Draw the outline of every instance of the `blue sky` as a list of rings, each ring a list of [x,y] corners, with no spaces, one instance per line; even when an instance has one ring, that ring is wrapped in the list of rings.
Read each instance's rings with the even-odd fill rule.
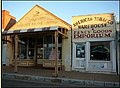
[[[51,12],[60,18],[69,23],[72,24],[72,16],[84,15],[91,14],[108,13],[115,13],[115,14],[117,18],[118,21],[119,19],[119,5],[118,1],[60,1],[62,2],[58,1],[54,2],[56,1],[2,1],[2,10],[7,10],[9,11],[11,15],[15,16],[17,21],[22,17],[37,4],[49,11]]]

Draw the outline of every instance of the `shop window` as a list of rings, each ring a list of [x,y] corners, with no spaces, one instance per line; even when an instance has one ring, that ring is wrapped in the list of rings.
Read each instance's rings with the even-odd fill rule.
[[[76,58],[85,58],[85,47],[84,43],[82,44],[83,43],[79,44],[80,43],[76,44]]]
[[[55,59],[55,47],[54,40],[54,36],[50,35],[46,35],[44,38],[44,59]],[[61,59],[61,45],[62,39],[59,39],[60,38],[62,37],[59,37],[58,39],[58,45],[59,45],[58,48],[58,58]]]
[[[34,48],[35,46],[35,38],[31,37],[29,37],[29,48]]]
[[[28,44],[28,57],[29,59],[33,59],[34,57],[35,44],[35,38],[33,37],[29,37]]]
[[[19,51],[19,59],[27,59],[27,53],[26,55],[27,51],[27,38],[24,37],[19,39],[20,40],[19,43],[19,49],[18,47]]]
[[[90,47],[90,60],[97,60],[110,61],[110,42],[91,42]]]
[[[37,39],[37,45],[43,45],[43,37],[41,37]]]
[[[46,35],[44,38],[44,59],[49,59],[49,56],[53,46],[53,36],[51,35]]]
[[[29,59],[33,59],[34,57],[34,49],[28,49],[28,55]]]

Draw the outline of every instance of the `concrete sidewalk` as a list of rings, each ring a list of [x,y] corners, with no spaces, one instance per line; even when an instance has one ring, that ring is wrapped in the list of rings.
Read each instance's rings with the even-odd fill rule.
[[[15,74],[14,71],[14,67],[10,67],[4,66],[2,68],[2,74],[3,78],[12,78],[16,79],[31,80],[36,81],[34,80],[38,81],[37,80],[44,82],[49,82],[64,83],[71,83],[83,86],[93,86],[108,87],[119,87],[119,76],[115,74],[108,74],[98,73],[94,73],[80,72],[72,71],[66,72],[68,71],[59,71],[59,73],[58,77],[53,77],[54,70],[46,69],[30,68],[28,68],[18,67],[18,73]]]

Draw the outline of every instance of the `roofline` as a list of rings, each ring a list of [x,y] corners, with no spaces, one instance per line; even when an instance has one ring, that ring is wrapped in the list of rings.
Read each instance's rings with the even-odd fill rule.
[[[53,14],[47,10],[36,4],[32,9],[30,9],[25,15],[24,14],[22,18],[20,18],[20,20],[15,23],[9,30],[10,30],[19,22],[32,10],[37,6],[45,11],[53,16],[57,19],[61,20],[63,22],[67,25],[70,26],[71,29],[72,25],[66,22],[60,18]]]
[[[92,14],[83,15],[71,16],[74,17],[83,16],[87,16],[98,15],[109,14],[114,15],[114,12],[110,12],[112,13],[104,13]]]

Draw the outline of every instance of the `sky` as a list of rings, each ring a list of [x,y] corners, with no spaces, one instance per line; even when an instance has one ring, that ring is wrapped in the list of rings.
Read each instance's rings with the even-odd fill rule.
[[[86,15],[90,14],[94,14],[109,13],[114,13],[116,17],[117,21],[119,21],[119,2],[117,1],[55,1],[57,2],[53,1],[2,1],[2,10],[8,10],[12,16],[16,17],[16,20],[19,21],[27,12],[33,8],[36,4],[39,5],[50,12],[62,19],[70,24],[72,24],[72,16]]]

